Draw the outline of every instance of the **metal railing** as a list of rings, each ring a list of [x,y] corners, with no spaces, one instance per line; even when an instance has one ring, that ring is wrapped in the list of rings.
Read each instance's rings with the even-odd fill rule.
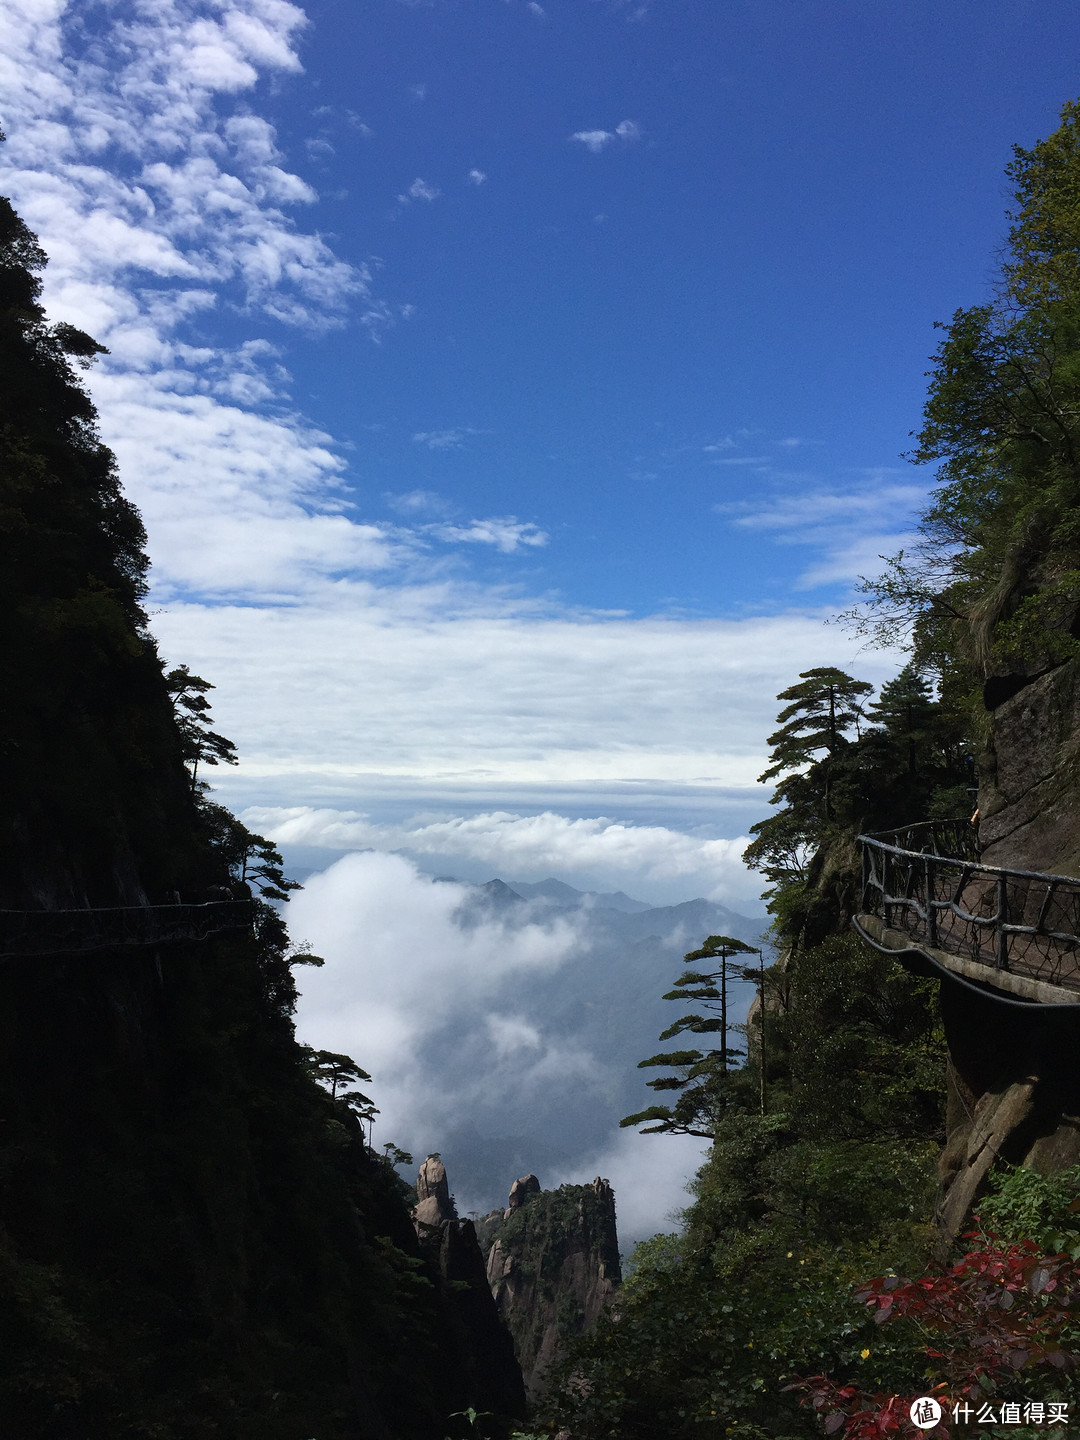
[[[254,904],[247,899],[190,904],[179,904],[89,909],[25,911],[0,910],[0,958],[45,956],[203,939],[225,931],[251,929],[254,922]]]
[[[1059,875],[1006,869],[979,864],[974,827],[964,820],[915,825],[885,834],[859,836],[863,862],[862,903],[864,911],[877,916],[887,928],[900,930],[917,945],[962,956],[988,969],[987,981],[993,984],[993,971],[1003,971],[1080,992],[1080,879]]]

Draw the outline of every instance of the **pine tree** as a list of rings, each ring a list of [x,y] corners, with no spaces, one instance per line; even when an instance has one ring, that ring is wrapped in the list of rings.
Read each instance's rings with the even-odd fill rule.
[[[831,756],[846,742],[847,732],[854,726],[857,732],[864,713],[860,698],[872,693],[873,685],[860,681],[833,667],[821,667],[800,673],[801,682],[780,693],[776,698],[791,701],[779,714],[780,729],[767,738],[772,749],[771,764],[759,779],[763,782],[808,764],[822,751]]]
[[[707,1051],[685,1050],[660,1053],[639,1062],[638,1068],[664,1067],[677,1069],[677,1075],[659,1077],[645,1082],[655,1090],[681,1091],[674,1108],[654,1106],[623,1119],[619,1125],[626,1127],[648,1121],[642,1133],[676,1133],[712,1139],[712,1122],[718,1104],[723,1104],[725,1080],[744,1052],[729,1046],[728,987],[730,979],[747,979],[746,968],[728,964],[736,954],[760,953],[744,942],[730,936],[710,935],[700,947],[683,957],[689,962],[720,960],[719,969],[705,971],[698,969],[685,971],[663,999],[683,1002],[696,1001],[712,1015],[691,1014],[682,1017],[660,1034],[661,1041],[683,1034],[719,1034],[720,1046]]]

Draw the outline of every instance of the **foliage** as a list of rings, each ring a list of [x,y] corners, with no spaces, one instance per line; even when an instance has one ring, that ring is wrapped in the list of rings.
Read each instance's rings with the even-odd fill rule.
[[[1064,106],[1058,130],[1029,150],[1016,147],[1008,173],[1013,186],[1012,225],[992,300],[953,314],[936,355],[914,461],[938,464],[939,487],[921,522],[919,543],[891,560],[883,576],[863,584],[872,604],[848,617],[880,643],[906,642],[911,632],[917,660],[940,667],[963,665],[979,679],[1004,663],[1028,671],[1080,654],[1074,629],[1080,600],[1080,235],[1076,222],[1080,177],[1080,101]]]
[[[583,1440],[688,1440],[696,1436],[793,1437],[815,1434],[815,1422],[783,1388],[797,1374],[848,1373],[872,1340],[875,1377],[909,1374],[915,1348],[907,1334],[883,1347],[852,1297],[852,1286],[876,1264],[918,1266],[925,1258],[943,1107],[943,1045],[930,986],[847,935],[832,937],[786,966],[766,970],[766,1051],[769,1058],[768,1112],[762,1116],[753,1066],[730,1071],[713,1126],[713,1145],[696,1181],[683,1236],[656,1237],[637,1249],[618,1301],[590,1335],[571,1345],[544,1403],[544,1417]]]
[[[768,1075],[766,1112],[756,1112],[746,1067],[728,1074],[682,1238],[651,1242],[637,1261],[618,1307],[567,1356],[548,1404],[551,1421],[585,1440],[688,1440],[692,1436],[784,1437],[825,1432],[857,1440],[919,1433],[906,1416],[915,1388],[951,1397],[1020,1396],[1031,1372],[1048,1376],[1056,1397],[1072,1399],[1080,1328],[1073,1316],[1080,1293],[1080,1171],[1049,1179],[1018,1170],[1003,1178],[983,1206],[988,1233],[946,1268],[926,1270],[935,1158],[942,1134],[944,1046],[930,988],[842,932],[858,901],[856,834],[970,813],[974,748],[987,729],[972,704],[984,679],[1008,673],[1029,677],[1080,653],[1080,102],[1069,102],[1055,134],[1014,158],[1012,228],[995,292],[987,303],[954,313],[936,355],[914,461],[938,466],[939,487],[921,521],[919,541],[864,587],[872,605],[849,618],[879,642],[910,647],[912,661],[866,710],[867,687],[839,671],[808,670],[785,692],[765,779],[775,780],[774,813],[754,826],[745,861],[763,873],[782,960],[766,974],[761,1062]],[[795,1384],[807,1402],[801,1415],[791,1406]],[[678,1052],[668,1062],[700,1063]]]
[[[290,892],[301,888],[298,882],[288,879],[284,873],[282,856],[272,843],[248,830],[228,809],[210,800],[200,782],[195,793],[199,825],[215,855],[225,866],[231,881],[247,894],[245,887],[255,887],[267,901],[287,902]]]
[[[1047,1254],[1067,1253],[1074,1260],[1080,1260],[1080,1166],[1075,1166],[1047,1176],[1030,1169],[1018,1168],[990,1176],[991,1193],[980,1202],[979,1221],[985,1230],[1014,1243],[1026,1238]]]
[[[817,706],[808,740],[825,753],[816,760],[781,729],[773,735],[772,763],[761,778],[781,776],[771,801],[776,813],[750,827],[754,839],[743,854],[746,864],[761,871],[770,885],[766,894],[779,931],[792,943],[813,944],[841,923],[855,883],[852,837],[861,832],[887,829],[929,815],[945,798],[952,818],[969,807],[973,765],[969,751],[967,707],[945,690],[936,699],[916,664],[911,664],[883,687],[880,696],[867,710],[860,700],[872,688],[838,671],[808,671],[806,684],[781,692],[779,700],[804,690],[803,704]],[[843,729],[868,722],[853,739]]]
[[[947,1413],[930,1434],[945,1436],[949,1434],[948,1411],[961,1403],[974,1406],[990,1397],[1022,1402],[1030,1396],[1030,1370],[1048,1366],[1057,1378],[1039,1385],[1039,1399],[1067,1401],[1077,1395],[1068,1375],[1079,1359],[1074,1344],[1080,1337],[1074,1312],[1080,1300],[1080,1265],[1069,1255],[1045,1255],[1033,1241],[999,1242],[988,1236],[968,1236],[977,1243],[952,1266],[913,1282],[888,1274],[861,1286],[856,1298],[868,1307],[877,1326],[898,1318],[916,1333],[924,1362],[922,1379],[909,1379],[906,1396],[869,1391],[857,1380],[838,1381],[821,1374],[791,1384],[825,1421],[825,1434],[839,1434],[842,1440],[874,1440],[882,1435],[915,1433],[906,1415],[914,1382],[922,1393],[935,1395]]]
[[[396,1440],[431,1440],[450,1412],[488,1403],[463,1337],[447,1334],[447,1292],[436,1268],[420,1254],[400,1177],[365,1143],[360,1121],[374,1107],[351,1083],[368,1077],[347,1057],[320,1055],[314,1069],[333,1067],[329,1091],[312,1075],[293,1033],[294,965],[322,963],[290,939],[278,907],[292,889],[275,848],[210,800],[196,766],[231,759],[233,746],[209,727],[208,683],[181,667],[167,680],[141,611],[146,566],[140,518],[121,493],[114,458],[98,439],[94,409],[74,371],[102,349],[71,326],[47,326],[38,300],[43,252],[6,201],[0,201],[0,787],[0,904],[10,909],[130,905],[218,895],[251,884],[254,927],[193,942],[6,960],[0,1024],[0,1409],[3,1433],[43,1440],[289,1440],[392,1433]]]
[[[555,1190],[533,1193],[488,1232],[485,1243],[497,1239],[505,1263],[509,1265],[516,1300],[508,1315],[515,1351],[526,1375],[538,1359],[544,1339],[551,1326],[562,1343],[581,1333],[585,1321],[579,1304],[568,1294],[567,1282],[572,1280],[583,1251],[597,1256],[605,1274],[618,1284],[620,1261],[610,1200],[598,1195],[592,1186],[566,1184]]]
[[[325,1087],[329,1087],[331,1099],[339,1103],[361,1120],[372,1120],[379,1112],[372,1100],[357,1089],[343,1088],[358,1082],[370,1082],[372,1077],[347,1055],[316,1049],[307,1045],[301,1045],[300,1049],[305,1067],[312,1078]],[[404,1156],[405,1152],[397,1151],[395,1147],[387,1147],[394,1149],[397,1154]]]
[[[210,883],[212,867],[191,839],[191,804],[177,735],[165,698],[164,678],[141,605],[146,587],[145,533],[135,508],[121,494],[115,459],[99,438],[94,407],[77,374],[104,349],[71,325],[48,325],[39,300],[45,255],[6,199],[0,198],[0,789],[5,797],[0,823],[0,903],[18,909],[28,890],[36,894],[35,904],[74,905],[115,902],[117,875],[131,875],[137,853],[142,888],[151,895]]]
[[[820,750],[832,757],[845,741],[846,734],[853,726],[857,729],[864,714],[861,699],[874,689],[868,682],[856,680],[834,667],[824,667],[801,672],[800,682],[779,693],[777,699],[791,701],[778,715],[780,727],[768,740],[772,753],[769,766],[760,779],[766,781],[809,764]]]
[[[700,1002],[705,1009],[719,1013],[705,1017],[694,1013],[682,1017],[660,1034],[662,1041],[688,1031],[694,1034],[719,1033],[720,1046],[704,1052],[696,1049],[659,1053],[639,1062],[639,1068],[676,1067],[678,1075],[659,1077],[646,1082],[653,1089],[682,1091],[674,1107],[652,1106],[619,1122],[622,1128],[649,1120],[642,1133],[677,1133],[712,1138],[716,1108],[724,1104],[724,1086],[734,1062],[744,1053],[728,1046],[728,961],[736,954],[755,953],[754,948],[735,938],[710,934],[701,947],[684,955],[688,962],[720,959],[721,969],[714,971],[689,970],[675,981],[675,988],[662,997],[668,1000]],[[746,979],[746,967],[734,966],[730,973]]]
[[[185,664],[169,672],[165,677],[183,747],[183,759],[191,764],[191,784],[194,793],[197,783],[199,762],[214,767],[221,763],[236,765],[238,760],[234,743],[210,728],[210,703],[206,698],[206,693],[215,687],[203,678],[192,674]]]

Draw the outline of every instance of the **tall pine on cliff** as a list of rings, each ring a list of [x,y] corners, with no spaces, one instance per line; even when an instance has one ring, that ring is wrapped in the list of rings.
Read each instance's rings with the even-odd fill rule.
[[[19,911],[76,910],[57,928],[77,934],[90,908],[192,901],[241,879],[283,902],[280,855],[204,796],[192,744],[216,743],[218,759],[232,752],[224,738],[180,727],[141,606],[146,570],[141,527],[75,370],[102,352],[88,336],[44,317],[37,274],[45,262],[34,236],[0,199],[0,1432],[22,1440],[438,1440],[464,1423],[452,1411],[499,1409],[453,1295],[419,1252],[397,1175],[366,1146],[355,1102],[318,1084],[318,1069],[293,1039],[291,955],[280,915],[256,899],[253,926],[206,940],[19,955]]]

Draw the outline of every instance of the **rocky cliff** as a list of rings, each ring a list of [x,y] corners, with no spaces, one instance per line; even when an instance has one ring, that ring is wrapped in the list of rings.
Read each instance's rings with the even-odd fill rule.
[[[470,1226],[443,1236],[434,1258],[416,1238],[403,1181],[369,1146],[349,1104],[320,1085],[294,1035],[290,943],[279,912],[262,900],[245,909],[244,928],[182,939],[140,923],[175,892],[204,901],[227,884],[236,821],[199,792],[142,606],[146,568],[141,521],[121,492],[114,458],[97,436],[93,407],[73,368],[101,348],[68,325],[48,326],[38,300],[43,254],[8,203],[0,199],[0,891],[0,1098],[0,1433],[29,1440],[233,1440],[439,1440],[462,1431],[464,1410],[520,1414],[520,1393],[487,1368],[494,1308]],[[130,934],[93,918],[137,908]],[[21,937],[47,929],[50,944],[31,949]]]
[[[497,1307],[511,1334],[530,1397],[542,1391],[546,1374],[562,1343],[590,1328],[614,1294],[621,1279],[614,1197],[610,1184],[597,1176],[590,1186],[565,1185],[554,1191],[542,1191],[536,1176],[530,1175],[515,1180],[506,1210],[486,1216],[479,1226],[482,1240],[488,1245],[487,1278]]]
[[[498,1414],[523,1415],[526,1395],[511,1336],[488,1285],[485,1264],[472,1220],[459,1218],[449,1189],[447,1172],[439,1156],[431,1155],[422,1163],[417,1178],[417,1202],[411,1213],[422,1251],[441,1278],[440,1299],[444,1340],[456,1350],[458,1374],[469,1392],[485,1396]]]
[[[990,738],[980,765],[980,836],[983,863],[1011,868],[1080,875],[1080,662],[1070,661],[1033,674],[993,675],[984,686],[985,703],[991,714]]]
[[[947,981],[942,984],[941,1005],[950,1050],[948,1140],[941,1159],[943,1194],[938,1223],[946,1244],[963,1228],[996,1162],[1054,1171],[1080,1162],[1080,1014],[1071,1007],[1017,1003]],[[1016,869],[1080,876],[1080,663],[997,666],[984,684],[984,701],[990,716],[989,738],[980,760],[979,833],[982,863]]]

